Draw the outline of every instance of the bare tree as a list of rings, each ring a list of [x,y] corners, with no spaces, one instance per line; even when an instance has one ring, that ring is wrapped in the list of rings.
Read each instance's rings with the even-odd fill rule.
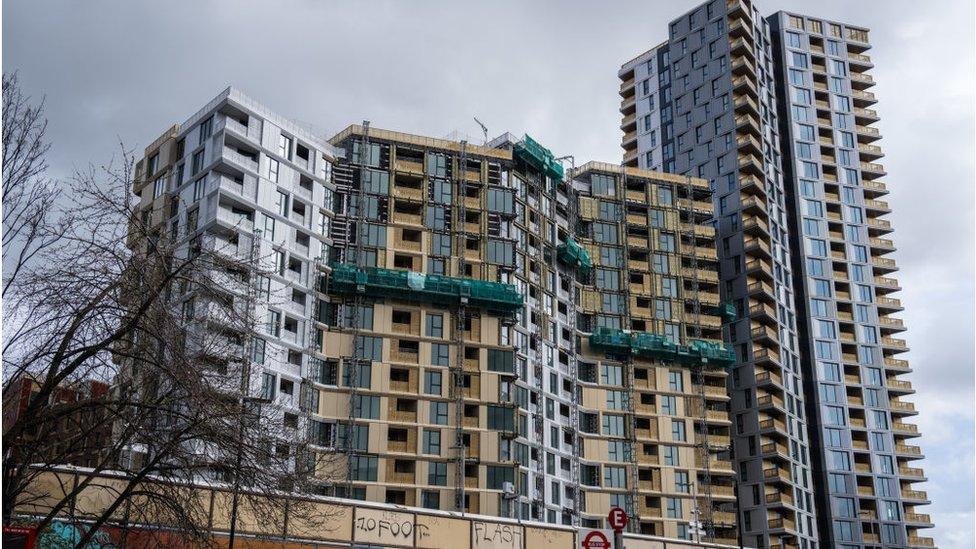
[[[3,155],[2,168],[3,217],[2,256],[4,270],[2,294],[5,298],[11,284],[29,263],[40,253],[56,244],[67,230],[71,220],[57,215],[56,201],[59,193],[55,183],[46,177],[47,165],[46,156],[51,146],[46,140],[47,121],[44,115],[43,101],[33,104],[30,97],[22,94],[16,73],[3,75],[2,86],[2,151]]]
[[[5,523],[11,521],[15,507],[50,495],[33,492],[32,482],[48,467],[69,462],[92,437],[108,428],[112,434],[88,473],[39,519],[39,530],[66,514],[74,497],[96,482],[102,472],[125,469],[125,481],[112,487],[113,499],[76,546],[84,547],[102,524],[113,523],[123,510],[127,521],[167,525],[201,544],[209,542],[205,510],[182,485],[201,478],[245,489],[249,512],[277,517],[288,493],[308,490],[313,475],[335,457],[305,452],[306,417],[285,417],[273,402],[251,397],[261,391],[252,362],[252,336],[258,324],[252,304],[253,291],[263,258],[239,253],[256,237],[247,235],[232,249],[216,240],[169,234],[134,201],[129,188],[135,177],[133,157],[123,146],[121,155],[106,166],[78,172],[64,186],[67,191],[57,216],[35,209],[31,196],[54,205],[50,182],[43,178],[46,148],[40,109],[29,105],[16,89],[16,77],[4,77],[4,153],[7,149],[8,84],[11,106],[24,129],[10,137],[29,153],[9,170],[15,207],[24,212],[7,223],[8,169],[4,160],[4,229],[18,231],[29,252],[18,255],[16,272],[4,281],[5,340],[3,344],[4,402],[12,398],[13,380],[27,377],[35,382],[35,394],[13,423],[4,426],[2,503]],[[66,402],[58,399],[60,389],[89,378],[111,382],[113,391],[100,397]],[[294,516],[303,514],[303,504],[292,500],[287,511]]]

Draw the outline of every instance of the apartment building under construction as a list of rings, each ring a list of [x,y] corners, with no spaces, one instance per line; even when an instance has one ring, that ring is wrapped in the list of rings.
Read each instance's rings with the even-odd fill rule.
[[[735,313],[721,303],[710,190],[705,180],[599,163],[574,166],[530,138],[506,134],[481,145],[352,125],[325,143],[231,88],[147,149],[134,185],[144,211],[175,239],[267,263],[268,274],[248,279],[256,288],[191,308],[201,321],[251,295],[259,324],[248,339],[252,370],[248,392],[263,397],[292,429],[277,445],[318,480],[318,492],[360,499],[588,527],[602,527],[611,505],[628,509],[633,532],[734,544],[737,538],[726,373],[735,356],[722,344],[722,327]]]

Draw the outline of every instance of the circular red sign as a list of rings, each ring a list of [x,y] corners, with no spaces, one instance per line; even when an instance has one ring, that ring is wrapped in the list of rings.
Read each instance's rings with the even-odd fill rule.
[[[610,510],[607,518],[610,526],[616,531],[622,531],[626,526],[628,522],[628,517],[625,511],[619,507],[615,507]]]
[[[610,549],[610,541],[601,531],[591,531],[586,536],[582,542],[582,547],[585,549]]]

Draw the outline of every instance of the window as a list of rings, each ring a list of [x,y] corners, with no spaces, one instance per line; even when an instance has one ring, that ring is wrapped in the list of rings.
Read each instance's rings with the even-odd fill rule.
[[[362,481],[377,481],[378,457],[352,455],[350,458],[350,470],[352,479]]]
[[[427,314],[426,319],[426,335],[430,337],[443,337],[443,315],[439,314]]]
[[[443,486],[447,484],[447,463],[443,462],[431,462],[428,466],[428,485]]]
[[[431,233],[431,255],[447,256],[451,256],[452,244],[452,239],[449,234],[437,233]],[[431,268],[431,274],[443,274],[443,272],[435,272]]]
[[[278,155],[291,161],[292,157],[292,138],[283,134],[279,136],[278,151]]]
[[[164,176],[161,176],[155,180],[153,190],[153,199],[160,197],[165,191],[166,187],[166,180]]]
[[[623,373],[622,366],[603,364],[601,367],[601,376],[600,383],[604,385],[622,385],[623,381]]]
[[[198,143],[202,143],[212,135],[213,123],[214,118],[215,117],[211,116],[202,122],[201,121],[198,131]]]
[[[424,372],[424,392],[427,394],[440,395],[442,391],[442,373],[438,371],[428,371],[430,370]]]
[[[515,424],[514,409],[502,406],[495,406],[489,405],[487,410],[488,420],[488,428],[493,430],[510,431],[515,431]]]
[[[676,398],[677,397],[669,395],[665,395],[661,397],[661,413],[664,415],[677,415]]]
[[[624,436],[624,417],[616,415],[604,414],[602,418],[603,434],[606,436],[613,436],[620,437]]]
[[[661,205],[673,205],[673,193],[671,187],[662,186],[658,186],[658,203]]]
[[[686,441],[685,422],[682,420],[672,420],[672,438],[674,441],[678,441],[682,442]]]
[[[514,352],[509,350],[488,349],[488,360],[487,369],[490,371],[510,373],[514,373]]]
[[[806,54],[801,53],[797,52],[790,52],[791,62],[792,66],[806,69],[808,66],[808,62]]]
[[[278,161],[274,159],[268,158],[268,169],[267,176],[270,180],[274,182],[278,182],[279,171],[280,169],[280,165]]]
[[[148,164],[146,172],[146,176],[149,177],[153,175],[158,171],[159,163],[159,154],[155,153],[149,157]]]
[[[678,297],[677,288],[677,281],[675,278],[667,277],[662,277],[661,281],[662,285],[662,295],[666,297],[670,297],[674,298]]]
[[[682,509],[680,501],[678,498],[666,497],[665,496],[664,501],[666,509],[666,516],[669,518],[682,518]]]
[[[674,471],[675,481],[675,491],[681,493],[690,493],[691,485],[689,481],[689,473],[686,471]]]
[[[599,289],[615,291],[620,290],[620,279],[618,271],[609,269],[597,268],[595,271],[596,284]]]
[[[800,139],[808,141],[815,141],[815,131],[813,126],[802,124],[797,124],[798,132]]]
[[[613,176],[601,174],[591,174],[591,184],[592,192],[594,195],[611,196],[616,196],[615,185],[615,180]]]
[[[440,430],[432,429],[424,429],[423,434],[423,453],[427,454],[440,455],[441,451],[441,434]]]
[[[670,252],[675,252],[675,234],[662,232],[659,235],[659,249],[663,251]]]
[[[352,399],[353,415],[358,418],[365,419],[378,419],[379,415],[380,397],[358,394],[353,394]]]
[[[793,32],[786,32],[787,43],[789,47],[800,48],[801,46],[800,34]]]
[[[495,239],[489,239],[487,243],[487,260],[492,263],[507,265],[514,265],[514,242]]]
[[[599,243],[610,244],[618,244],[618,225],[613,223],[607,223],[597,222],[592,224],[593,230],[593,239]]]
[[[449,366],[449,346],[446,344],[433,343],[431,346],[431,364],[438,366]]]
[[[448,402],[430,402],[430,415],[429,422],[433,424],[442,425],[447,425],[447,418]]]
[[[261,393],[262,399],[271,400],[274,398],[276,389],[276,376],[272,373],[262,373],[262,389]]]
[[[668,376],[669,390],[675,392],[683,392],[683,377],[682,372],[678,371],[669,371]]]
[[[679,451],[678,447],[672,446],[662,446],[663,450],[664,460],[664,464],[670,466],[680,466]]]
[[[269,310],[267,315],[265,328],[267,333],[276,337],[280,337],[280,327],[281,315],[278,311]]]
[[[266,348],[266,341],[260,338],[256,338],[252,340],[252,361],[258,364],[264,364],[265,360]]]
[[[669,274],[670,271],[669,266],[668,255],[661,253],[654,253],[652,257],[653,271],[657,274]]]
[[[205,149],[201,149],[196,152],[193,155],[191,163],[192,171],[192,175],[196,175],[203,169],[204,161]]]
[[[439,509],[439,492],[435,491],[428,491],[426,490],[422,492],[422,507],[429,509]]]
[[[493,466],[489,465],[487,468],[487,489],[501,490],[506,482],[510,483],[514,483],[514,469],[509,466]]]
[[[611,466],[604,466],[604,487],[609,488],[627,488],[627,476],[625,467]]]

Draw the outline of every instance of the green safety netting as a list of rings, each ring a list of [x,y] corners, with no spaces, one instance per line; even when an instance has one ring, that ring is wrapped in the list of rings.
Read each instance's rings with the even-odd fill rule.
[[[513,154],[515,158],[519,159],[549,176],[549,177],[558,181],[562,180],[564,176],[564,170],[562,165],[556,161],[554,156],[551,151],[544,147],[526,134],[521,142],[516,143],[513,149]]]
[[[573,266],[578,269],[583,278],[588,277],[589,273],[592,268],[592,261],[587,251],[582,247],[570,236],[566,242],[557,246],[557,259],[561,262],[567,265]]]
[[[349,295],[359,293],[373,297],[384,297],[437,304],[443,306],[455,306],[464,300],[467,306],[484,309],[489,312],[506,315],[513,315],[523,306],[523,299],[514,286],[509,284],[476,280],[371,267],[361,269],[352,264],[335,264],[333,268],[328,288],[330,293]]]
[[[646,332],[627,332],[617,329],[597,327],[589,337],[590,345],[594,348],[620,354],[632,354],[637,357],[676,362],[680,364],[705,364],[726,367],[731,366],[735,361],[734,350],[724,348],[722,344],[699,340],[693,340],[687,345],[678,345],[665,336]]]

